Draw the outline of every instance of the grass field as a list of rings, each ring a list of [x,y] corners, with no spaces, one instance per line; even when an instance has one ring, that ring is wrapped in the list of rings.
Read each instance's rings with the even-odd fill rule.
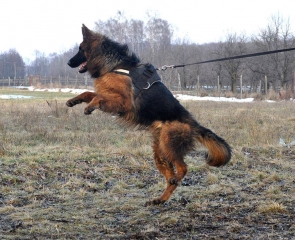
[[[144,207],[146,201],[158,196],[164,189],[166,183],[155,167],[149,133],[126,128],[117,123],[115,117],[96,111],[88,117],[83,114],[84,104],[68,109],[64,102],[74,94],[63,93],[31,92],[18,90],[0,89],[0,94],[17,94],[34,96],[34,99],[0,100],[0,239],[171,239],[295,239],[295,146],[283,147],[279,143],[281,137],[287,144],[295,140],[295,103],[288,101],[273,103],[259,102],[245,103],[197,102],[183,102],[184,106],[189,109],[199,122],[227,140],[233,149],[233,158],[227,166],[220,168],[206,167],[204,159],[205,149],[200,147],[186,157],[189,172],[170,200],[165,205]]]

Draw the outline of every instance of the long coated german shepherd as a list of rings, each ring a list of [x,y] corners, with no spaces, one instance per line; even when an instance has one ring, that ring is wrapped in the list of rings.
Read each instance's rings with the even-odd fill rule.
[[[67,101],[66,105],[72,107],[77,104],[84,102],[88,104],[83,113],[90,114],[96,109],[116,115],[124,121],[125,123],[147,129],[152,133],[153,141],[154,160],[158,169],[165,177],[167,186],[164,192],[161,196],[146,203],[146,205],[159,204],[168,200],[187,172],[187,166],[184,161],[184,156],[195,147],[195,141],[202,143],[208,150],[206,162],[211,166],[219,167],[226,164],[231,159],[231,148],[225,141],[210,130],[200,125],[163,84],[160,80],[156,71],[151,64],[142,64],[139,59],[134,53],[130,52],[127,46],[116,42],[101,34],[91,31],[84,25],[82,25],[83,40],[79,47],[79,51],[74,57],[69,60],[68,65],[73,68],[79,67],[79,72],[82,73],[88,71],[94,80],[95,92],[85,92]]]

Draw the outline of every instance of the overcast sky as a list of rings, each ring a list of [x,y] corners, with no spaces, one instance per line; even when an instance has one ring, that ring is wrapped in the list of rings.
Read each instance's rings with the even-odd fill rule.
[[[37,50],[46,54],[55,52],[61,53],[70,48],[76,43],[80,43],[82,39],[81,30],[82,22],[92,30],[95,21],[102,20],[103,21],[115,16],[118,11],[122,11],[128,19],[147,20],[147,11],[151,11],[157,13],[159,17],[169,22],[176,30],[175,36],[182,38],[187,37],[192,42],[198,43],[213,42],[221,40],[228,32],[245,33],[249,35],[257,33],[260,29],[266,27],[272,15],[280,14],[284,18],[289,19],[293,32],[295,29],[295,0],[249,0],[245,1],[233,0],[183,0],[179,1],[175,0],[171,1],[149,0],[145,1],[135,0],[108,0],[104,1],[100,0],[0,0],[0,52],[4,52],[12,48],[17,50],[26,62],[34,57],[34,51]]]

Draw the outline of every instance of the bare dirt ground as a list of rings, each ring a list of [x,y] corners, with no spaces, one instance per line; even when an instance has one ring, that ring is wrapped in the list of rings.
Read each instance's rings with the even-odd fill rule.
[[[145,202],[161,194],[165,186],[165,181],[154,166],[150,137],[147,132],[124,128],[117,123],[114,117],[98,112],[90,116],[83,116],[83,105],[70,109],[64,106],[66,96],[61,93],[52,95],[44,93],[45,99],[11,100],[0,101],[1,110],[0,119],[0,239],[173,239],[295,239],[295,146],[280,146],[280,138],[287,144],[295,140],[295,102],[263,103],[265,102],[241,103],[183,102],[202,125],[210,128],[229,142],[233,149],[233,158],[227,166],[220,168],[207,167],[204,162],[205,150],[201,146],[186,157],[189,172],[170,200],[162,205],[144,207]]]

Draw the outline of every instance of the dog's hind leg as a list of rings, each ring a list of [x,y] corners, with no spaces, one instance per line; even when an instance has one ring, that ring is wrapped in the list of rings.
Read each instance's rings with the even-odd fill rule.
[[[79,104],[83,102],[88,103],[90,103],[92,100],[96,95],[96,93],[92,92],[85,92],[73,98],[69,99],[66,103],[66,104],[68,107],[72,107],[77,104]]]
[[[160,146],[161,151],[166,158],[175,166],[176,174],[174,179],[170,179],[170,182],[180,182],[187,173],[187,166],[184,161],[184,157],[188,152],[194,148],[194,142],[192,129],[190,125],[188,124],[177,121],[173,121],[164,124],[161,131],[159,140]]]
[[[173,164],[166,159],[162,157],[160,151],[159,146],[157,142],[155,142],[153,146],[154,154],[154,158],[156,165],[158,169],[165,177],[167,186],[163,194],[158,198],[154,199],[151,201],[146,202],[146,206],[153,205],[155,205],[163,203],[169,199],[171,194],[175,190],[177,186],[177,182],[171,182],[170,179],[174,179],[175,177],[175,173]]]
[[[171,122],[167,122],[162,124],[160,130],[158,130],[157,143],[159,144],[154,144],[155,160],[157,166],[160,172],[165,176],[167,185],[165,191],[160,197],[153,200],[146,205],[159,204],[164,202],[168,200],[173,192],[186,174],[187,172],[187,166],[184,161],[184,157],[187,152],[193,148],[193,142],[192,133],[190,125],[176,121]]]

